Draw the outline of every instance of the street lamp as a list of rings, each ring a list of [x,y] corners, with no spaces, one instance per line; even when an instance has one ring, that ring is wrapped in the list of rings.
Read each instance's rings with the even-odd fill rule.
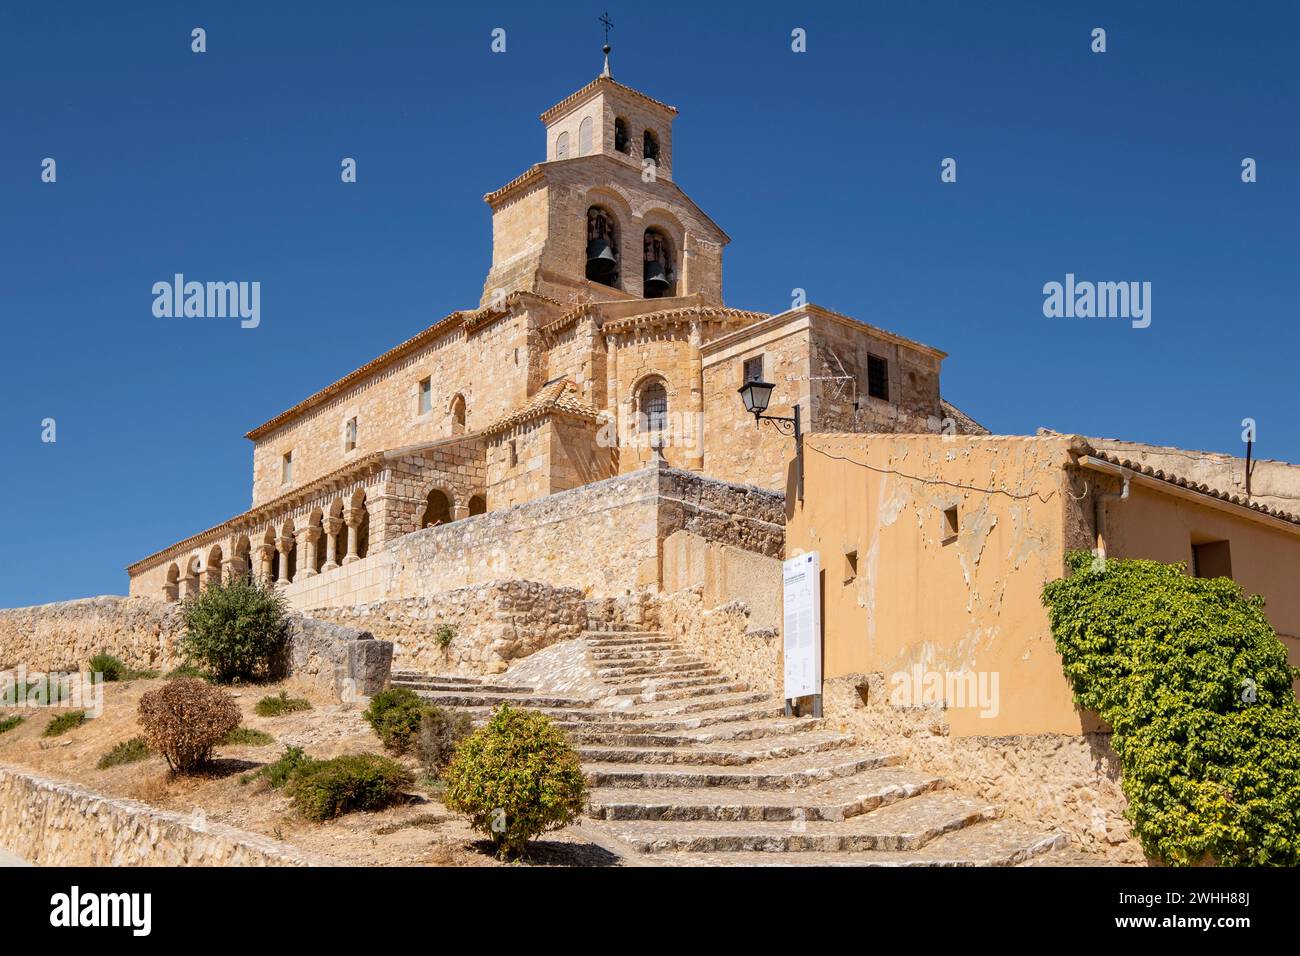
[[[738,390],[746,411],[755,415],[756,425],[763,421],[771,421],[780,433],[794,436],[796,447],[797,484],[797,498],[802,503],[804,495],[803,445],[799,404],[793,405],[793,417],[774,416],[762,414],[767,410],[775,385],[753,379],[745,382]]]

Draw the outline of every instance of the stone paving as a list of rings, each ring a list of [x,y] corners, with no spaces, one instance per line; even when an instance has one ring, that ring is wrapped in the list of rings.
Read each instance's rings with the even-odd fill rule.
[[[393,685],[407,686],[440,705],[467,709],[479,721],[501,702],[543,711],[568,733],[579,752],[591,789],[588,827],[597,828],[636,862],[657,865],[983,866],[1080,864],[1066,849],[1066,836],[1003,819],[998,806],[952,791],[943,778],[901,765],[901,759],[833,730],[821,719],[783,716],[781,701],[747,688],[682,650],[667,636],[654,632],[590,631],[577,640],[553,646],[495,678],[453,678],[394,672]]]

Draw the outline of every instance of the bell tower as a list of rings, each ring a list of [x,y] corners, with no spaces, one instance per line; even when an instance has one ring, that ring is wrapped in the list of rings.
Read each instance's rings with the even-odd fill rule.
[[[595,300],[690,299],[721,304],[721,253],[729,238],[673,181],[673,125],[678,109],[614,80],[609,69],[610,46],[606,41],[604,69],[597,78],[540,114],[545,131],[545,158],[505,186],[483,197],[493,211],[493,259],[481,301],[485,305],[513,291],[527,290],[566,302],[579,292]]]

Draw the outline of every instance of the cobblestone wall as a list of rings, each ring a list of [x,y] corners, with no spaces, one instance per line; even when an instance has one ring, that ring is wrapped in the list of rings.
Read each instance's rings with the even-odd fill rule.
[[[109,797],[75,785],[58,782],[12,768],[0,767],[0,845],[32,864],[40,866],[290,866],[332,865],[333,861],[309,855],[292,846],[217,823],[205,822],[188,815],[154,809],[136,801]]]

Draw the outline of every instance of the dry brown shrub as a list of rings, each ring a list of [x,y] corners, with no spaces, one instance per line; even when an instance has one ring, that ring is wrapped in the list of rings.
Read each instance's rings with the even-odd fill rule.
[[[176,678],[157,690],[146,693],[140,698],[138,718],[151,749],[163,755],[171,769],[178,773],[194,773],[204,768],[210,761],[214,747],[240,724],[241,716],[237,703],[229,693],[196,678]]]

